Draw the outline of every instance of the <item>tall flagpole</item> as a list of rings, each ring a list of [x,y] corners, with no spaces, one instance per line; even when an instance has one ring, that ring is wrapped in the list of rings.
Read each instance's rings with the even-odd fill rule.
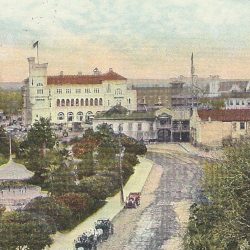
[[[39,57],[38,50],[39,42],[37,42],[37,59],[39,65]]]
[[[191,106],[193,110],[194,104],[194,70],[193,57],[193,53],[192,51],[191,60],[191,89],[192,101]]]

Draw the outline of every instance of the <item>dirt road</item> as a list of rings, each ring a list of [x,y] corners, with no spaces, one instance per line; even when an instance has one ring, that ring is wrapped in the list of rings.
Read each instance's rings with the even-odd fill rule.
[[[182,154],[157,153],[149,152],[146,156],[155,163],[155,164],[144,187],[142,194],[141,206],[136,209],[125,209],[116,216],[114,220],[115,232],[107,241],[100,244],[97,249],[106,250],[135,250],[155,250],[159,249],[176,250],[182,249],[182,238],[184,234],[189,214],[188,210],[198,188],[198,183],[201,176],[201,169],[197,160],[190,156]]]

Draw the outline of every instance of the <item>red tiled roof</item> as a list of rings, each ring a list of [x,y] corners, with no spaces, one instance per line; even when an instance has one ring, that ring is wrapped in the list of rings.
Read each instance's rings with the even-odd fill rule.
[[[250,109],[230,109],[226,110],[198,110],[198,116],[204,121],[208,121],[210,116],[211,121],[222,121],[226,122],[239,121],[250,121]]]
[[[109,71],[108,73],[97,75],[66,75],[52,76],[48,76],[47,79],[47,84],[51,85],[52,84],[100,84],[103,82],[101,81],[112,80],[127,80],[126,78],[112,71]]]

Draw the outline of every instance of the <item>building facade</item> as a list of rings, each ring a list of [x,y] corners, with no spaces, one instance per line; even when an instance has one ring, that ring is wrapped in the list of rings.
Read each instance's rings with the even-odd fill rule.
[[[77,75],[64,75],[62,71],[59,76],[48,76],[47,71],[48,63],[40,64],[35,63],[35,57],[28,58],[29,66],[29,78],[25,80],[25,84],[22,89],[23,99],[23,105],[24,109],[23,114],[24,123],[29,126],[41,117],[50,118],[53,124],[66,125],[69,127],[80,126],[84,123],[88,123],[97,112],[108,110],[117,104],[119,104],[125,107],[129,110],[137,110],[137,102],[136,91],[131,89],[127,85],[127,79],[124,77],[116,73],[111,69],[106,73],[102,74],[95,68],[92,75],[82,75],[80,71]]]
[[[195,145],[202,145],[214,147],[215,146],[221,146],[224,140],[230,139],[235,140],[250,136],[250,109],[240,109],[242,110],[234,109],[229,109],[227,110],[194,110],[193,114],[190,120],[190,131],[191,143]]]
[[[189,141],[189,133],[190,129],[189,124],[190,114],[189,110],[171,110],[166,108],[162,108],[158,110],[154,111],[142,112],[138,111],[130,112],[125,109],[123,109],[121,113],[119,107],[118,110],[113,110],[100,114],[93,119],[93,129],[96,130],[98,126],[104,123],[110,125],[113,129],[115,133],[120,133],[119,128],[125,134],[138,140],[151,141],[168,142]]]

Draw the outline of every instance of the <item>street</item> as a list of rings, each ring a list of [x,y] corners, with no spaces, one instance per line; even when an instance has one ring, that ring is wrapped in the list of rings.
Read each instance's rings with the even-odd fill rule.
[[[140,207],[136,209],[125,209],[114,219],[115,231],[114,235],[106,242],[99,245],[98,249],[111,249],[116,250],[120,249],[129,250],[135,249],[148,250],[164,249],[171,250],[182,249],[182,238],[185,232],[185,228],[189,215],[188,210],[195,196],[196,191],[198,188],[198,183],[201,176],[201,169],[198,160],[187,154],[168,153],[148,152],[146,157],[155,163],[150,175],[143,189],[141,201],[142,203]]]

